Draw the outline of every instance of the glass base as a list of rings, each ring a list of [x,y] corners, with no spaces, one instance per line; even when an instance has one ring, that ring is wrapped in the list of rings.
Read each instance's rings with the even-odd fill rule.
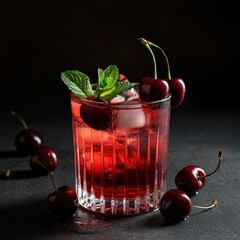
[[[124,198],[120,199],[106,199],[102,196],[99,198],[95,197],[94,194],[89,194],[85,191],[83,191],[77,188],[77,192],[79,197],[79,202],[82,208],[86,210],[97,214],[113,216],[125,216],[141,214],[151,212],[158,209],[160,200],[163,195],[166,191],[166,187],[162,187],[161,190],[156,191],[152,193],[147,193],[142,197],[137,197],[133,199],[128,199]]]

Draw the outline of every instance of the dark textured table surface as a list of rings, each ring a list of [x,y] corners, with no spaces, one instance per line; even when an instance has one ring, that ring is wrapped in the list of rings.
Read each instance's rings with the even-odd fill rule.
[[[172,111],[169,149],[168,172],[168,189],[175,188],[174,177],[181,168],[189,164],[195,164],[201,167],[207,172],[211,172],[217,165],[217,154],[220,149],[224,150],[223,162],[219,170],[207,179],[207,185],[195,196],[191,198],[194,205],[210,205],[214,199],[218,199],[219,205],[211,210],[205,211],[193,209],[188,220],[173,224],[168,224],[158,211],[147,214],[131,217],[116,219],[107,219],[95,228],[85,228],[81,223],[81,214],[96,222],[94,216],[79,212],[74,218],[67,220],[58,219],[48,209],[46,203],[46,196],[54,190],[49,176],[36,177],[32,175],[27,161],[14,167],[12,171],[12,178],[8,180],[3,177],[5,170],[16,161],[27,159],[28,157],[17,158],[14,154],[15,148],[12,140],[21,125],[6,112],[2,112],[0,118],[0,169],[1,173],[0,186],[0,239],[40,239],[51,240],[56,239],[60,240],[67,239],[148,239],[174,240],[185,239],[198,239],[225,240],[240,239],[240,193],[239,189],[240,181],[239,173],[240,167],[240,156],[239,152],[240,140],[240,114],[233,111],[229,113],[217,110],[212,112],[204,111],[194,112],[182,108]],[[54,148],[59,155],[59,167],[52,173],[57,186],[66,185],[74,186],[74,166],[72,142],[70,113],[68,109],[57,115],[50,113],[31,112],[23,111],[31,127],[40,130],[45,139],[45,144]]]

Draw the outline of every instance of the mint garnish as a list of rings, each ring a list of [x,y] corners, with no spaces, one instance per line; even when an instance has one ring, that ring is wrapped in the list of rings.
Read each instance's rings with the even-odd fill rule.
[[[94,95],[93,91],[91,86],[89,77],[83,73],[76,70],[68,70],[66,71],[61,73],[61,78],[62,80],[73,93],[77,96],[81,98],[93,97]]]
[[[97,98],[103,101],[109,101],[121,93],[132,88],[134,85],[134,83],[126,82],[122,82],[118,81],[119,73],[118,68],[114,65],[110,65],[104,70],[98,68],[98,80],[95,93],[93,90],[90,82],[90,78],[82,72],[75,70],[68,70],[61,73],[61,79],[73,93],[77,96],[81,98],[85,98],[92,99]]]

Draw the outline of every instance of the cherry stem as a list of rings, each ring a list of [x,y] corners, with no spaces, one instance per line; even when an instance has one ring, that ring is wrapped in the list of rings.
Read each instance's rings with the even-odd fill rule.
[[[208,174],[202,176],[198,176],[198,179],[200,179],[211,176],[212,175],[216,172],[217,172],[220,167],[223,154],[223,150],[220,150],[218,154],[218,161],[219,159],[218,164],[215,170],[212,172]]]
[[[21,123],[23,125],[24,129],[28,129],[28,126],[26,122],[19,114],[14,111],[11,111],[11,115],[12,115],[18,119]]]
[[[57,189],[56,184],[55,183],[51,172],[49,172],[49,175],[53,185],[55,192]]]
[[[55,182],[53,178],[52,174],[46,166],[37,160],[36,161],[37,163],[41,165],[41,166],[45,168],[45,169],[48,173],[52,182],[55,192],[57,189]]]
[[[148,43],[149,42],[142,38],[137,39],[140,40],[143,45],[145,45],[151,54],[152,56],[154,67],[154,79],[157,79],[157,69],[156,60],[153,52],[151,48]]]
[[[23,160],[21,161],[20,161],[11,165],[5,172],[5,177],[9,179],[10,177],[11,172],[11,168],[21,163],[29,161],[27,160]]]
[[[192,205],[192,207],[200,209],[210,209],[218,205],[218,201],[219,200],[215,199],[212,204],[213,205],[208,206],[204,206]]]
[[[150,46],[152,46],[159,49],[163,54],[165,58],[167,66],[168,74],[168,80],[171,80],[171,76],[170,67],[169,61],[167,56],[163,49],[161,48],[157,45],[143,38],[139,38],[139,39],[143,45],[144,45],[150,49]]]

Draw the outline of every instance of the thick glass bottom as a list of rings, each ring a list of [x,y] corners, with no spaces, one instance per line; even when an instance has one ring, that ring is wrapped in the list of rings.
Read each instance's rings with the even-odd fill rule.
[[[79,199],[80,206],[86,210],[97,214],[115,216],[124,216],[140,214],[147,213],[155,210],[159,207],[159,203],[161,198],[166,191],[166,186],[162,187],[151,193],[147,192],[143,195],[136,197],[132,199],[123,198],[113,199],[107,199],[103,196],[97,197],[95,195],[83,190],[78,186],[77,188],[77,192]]]

